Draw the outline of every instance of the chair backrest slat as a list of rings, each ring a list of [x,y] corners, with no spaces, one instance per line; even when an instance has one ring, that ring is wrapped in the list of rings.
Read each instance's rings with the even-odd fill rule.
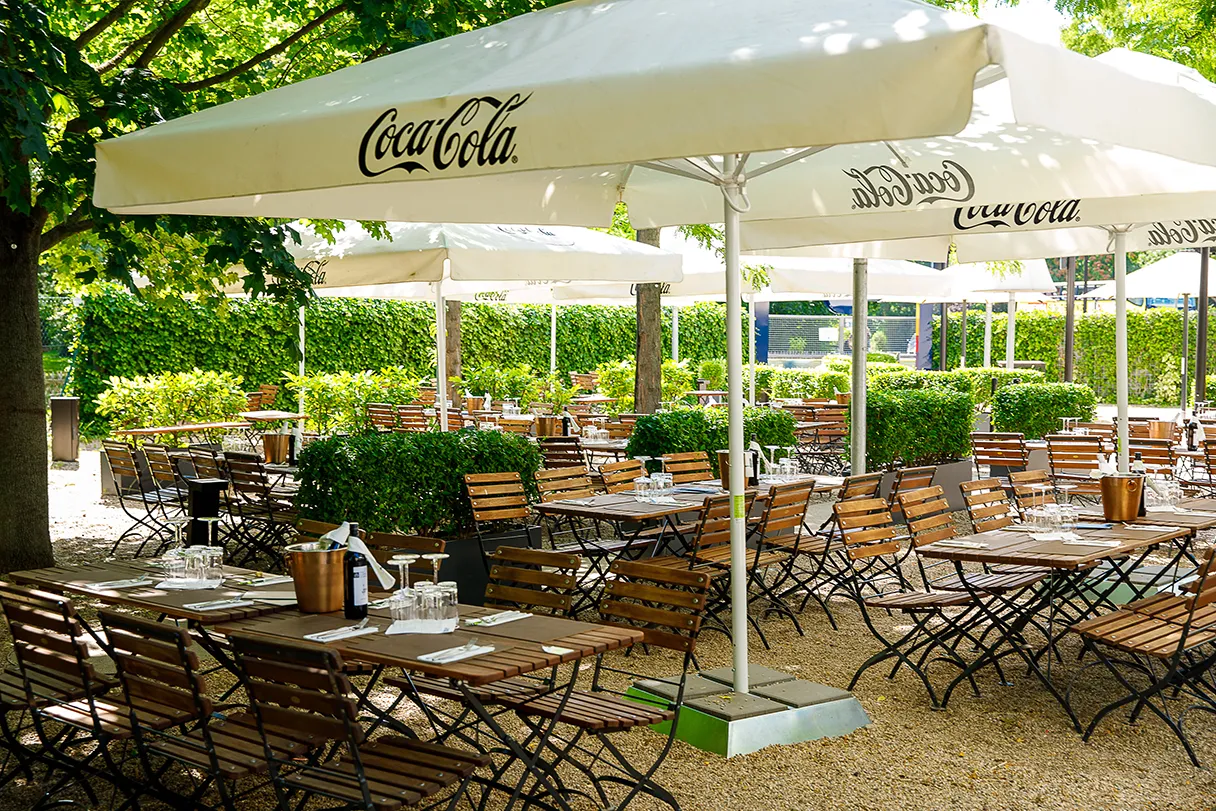
[[[695,648],[707,599],[710,577],[706,572],[673,569],[641,562],[618,560],[611,567],[600,610],[601,620],[607,624],[624,625],[641,629],[645,643],[691,654]]]
[[[1006,496],[999,480],[994,478],[984,479],[961,483],[960,487],[967,512],[973,531],[977,533],[1001,528],[1012,524],[1017,516],[1017,512]]]
[[[1029,452],[1025,443],[1025,437],[1023,433],[997,432],[974,432],[970,434],[974,461],[977,466],[995,466],[1016,469],[1025,468],[1029,460]]]
[[[634,489],[634,480],[645,475],[642,462],[636,459],[629,459],[621,461],[602,464],[599,470],[605,489],[607,493],[618,493]]]
[[[914,546],[921,546],[944,539],[956,537],[951,511],[940,486],[933,486],[899,494],[899,500]]]
[[[693,452],[666,454],[662,457],[663,471],[672,474],[673,482],[677,484],[691,482],[709,480],[713,478],[712,470],[708,454],[704,451],[691,451]]]
[[[535,609],[542,609],[544,613],[567,615],[571,612],[581,560],[578,555],[501,545],[487,557],[490,566],[488,583],[485,594],[485,604],[490,605]]]
[[[593,485],[586,467],[580,465],[538,470],[535,475],[535,481],[542,502],[571,498],[584,498],[594,495]]]

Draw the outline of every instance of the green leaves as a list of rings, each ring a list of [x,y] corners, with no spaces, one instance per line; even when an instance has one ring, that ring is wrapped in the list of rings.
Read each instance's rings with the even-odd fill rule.
[[[704,450],[709,456],[712,468],[717,471],[717,450],[727,448],[729,415],[725,408],[686,407],[639,417],[629,442],[627,451],[630,456],[642,455],[656,457],[666,454]],[[794,418],[787,412],[769,408],[744,408],[744,427],[745,443],[754,435],[762,446],[775,445],[786,447],[794,444]]]
[[[828,369],[805,370],[783,368],[772,370],[767,386],[762,385],[761,369],[757,369],[757,389],[766,388],[772,398],[781,399],[788,398],[807,399],[831,398],[838,392],[850,391],[851,381],[847,371],[839,371]]]
[[[367,371],[304,375],[286,373],[287,386],[291,391],[303,395],[304,411],[308,416],[307,424],[312,429],[324,434],[340,431],[356,431],[370,427],[366,408],[369,403],[407,404],[417,398],[420,380],[408,370],[398,367],[389,367],[377,372]]]
[[[1068,383],[1031,383],[1007,386],[999,390],[993,400],[992,417],[993,429],[997,431],[1024,433],[1027,439],[1037,439],[1061,429],[1061,417],[1076,417],[1084,421],[1094,420],[1096,412],[1096,396],[1088,386]]]
[[[127,378],[112,377],[107,380],[108,387],[97,399],[97,412],[120,427],[144,427],[217,422],[233,419],[245,407],[246,401],[240,377],[227,372],[202,371],[195,369],[191,371]],[[157,438],[175,445],[182,437],[176,435]]]
[[[866,451],[868,468],[874,470],[889,468],[898,464],[909,466],[939,464],[967,457],[970,452],[970,434],[973,423],[973,401],[969,393],[945,389],[915,389],[898,391],[871,391],[867,394],[866,411]]]
[[[522,436],[469,429],[455,432],[395,433],[368,433],[320,440],[305,447],[299,457],[300,494],[296,502],[303,517],[333,522],[356,521],[368,530],[436,535],[451,535],[470,531],[473,519],[462,477],[467,473],[518,472],[532,498],[536,496],[533,476],[541,464],[538,448]]]

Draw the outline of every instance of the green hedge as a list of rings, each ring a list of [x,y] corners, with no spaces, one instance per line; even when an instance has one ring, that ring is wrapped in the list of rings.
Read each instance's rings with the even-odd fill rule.
[[[728,447],[728,411],[724,408],[689,407],[645,416],[638,419],[627,448],[628,455],[659,457],[665,454],[703,450],[708,453],[712,468],[717,472],[717,451]],[[794,419],[788,412],[767,408],[744,408],[744,428],[745,444],[754,434],[761,446],[770,445],[790,446],[794,444]]]
[[[1092,389],[1085,385],[1062,383],[1034,383],[1008,386],[999,390],[993,400],[992,419],[993,429],[997,431],[1023,433],[1029,439],[1036,439],[1057,431],[1062,427],[1060,420],[1064,417],[1078,417],[1085,421],[1093,420],[1096,413],[1096,398]]]
[[[69,392],[81,398],[82,420],[95,417],[95,401],[110,376],[127,377],[196,369],[233,372],[251,389],[261,384],[282,384],[284,373],[296,371],[297,311],[269,300],[234,299],[215,304],[108,291],[86,297],[69,309],[67,324],[72,337],[73,362]],[[310,302],[306,320],[308,373],[357,372],[400,366],[422,377],[434,374],[434,306],[425,302],[325,298]],[[549,368],[549,307],[467,304],[462,309],[462,353],[465,367],[528,365],[537,370]],[[590,371],[602,362],[632,357],[636,349],[634,307],[563,306],[558,309],[558,365],[560,371]],[[707,302],[680,309],[681,357],[692,362],[725,356],[725,306]],[[664,310],[662,351],[670,353],[670,308]]]
[[[299,457],[300,492],[297,501],[302,517],[332,522],[353,521],[370,530],[439,535],[461,534],[472,530],[472,515],[463,481],[464,474],[518,471],[531,497],[535,498],[534,474],[541,464],[537,445],[518,435],[468,429],[456,432],[392,433],[369,433],[325,439],[306,445]]]
[[[974,382],[968,377],[955,372],[906,370],[899,372],[881,372],[868,376],[867,385],[869,391],[898,391],[932,389],[962,392],[971,396]]]
[[[772,398],[832,398],[836,392],[848,392],[851,387],[851,380],[847,371],[843,372],[825,369],[810,370],[800,369],[775,369],[770,376],[768,390]],[[758,385],[760,380],[759,373],[757,379]]]
[[[970,434],[973,422],[973,400],[967,392],[930,388],[898,391],[872,391],[867,394],[866,411],[867,426],[866,436],[868,468],[872,470],[884,469],[899,464],[908,466],[945,463],[970,456]]]
[[[98,399],[97,410],[115,426],[125,428],[220,422],[231,420],[245,408],[246,400],[241,378],[228,372],[205,372],[195,369],[188,372],[178,372],[132,378],[109,378],[108,387]],[[177,446],[183,439],[183,435],[165,435],[147,438]]]

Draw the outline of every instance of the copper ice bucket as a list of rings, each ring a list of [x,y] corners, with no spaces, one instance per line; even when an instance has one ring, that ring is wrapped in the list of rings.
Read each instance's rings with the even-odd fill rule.
[[[729,491],[730,485],[729,479],[730,477],[730,462],[728,450],[717,450],[720,475],[720,482],[723,489]]]
[[[1171,439],[1173,435],[1174,423],[1169,421],[1155,420],[1148,423],[1149,437],[1155,439]]]
[[[329,550],[327,541],[310,541],[289,545],[284,549],[289,570],[293,579],[296,597],[299,610],[308,613],[330,613],[343,609],[344,597],[344,573],[343,560],[346,549]]]
[[[536,437],[549,437],[561,435],[561,418],[557,416],[547,415],[539,415],[536,419]]]
[[[1101,482],[1102,506],[1105,519],[1112,522],[1116,521],[1121,522],[1134,520],[1138,515],[1141,501],[1144,479],[1142,475],[1121,473],[1102,477]]]
[[[282,464],[287,461],[289,450],[290,434],[268,433],[262,437],[265,460],[267,464]]]

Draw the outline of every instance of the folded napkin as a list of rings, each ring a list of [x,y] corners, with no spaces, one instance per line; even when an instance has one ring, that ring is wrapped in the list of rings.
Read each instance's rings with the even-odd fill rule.
[[[1097,457],[1097,468],[1088,472],[1091,478],[1099,479],[1106,476],[1114,476],[1117,472],[1117,461],[1115,453],[1110,453],[1105,459],[1100,453]]]
[[[551,645],[542,645],[542,651],[548,654],[553,655],[562,656],[574,653],[574,649]]]
[[[204,580],[170,579],[161,581],[156,584],[156,588],[170,590],[201,590],[219,588],[222,584],[222,580],[217,578],[212,580]]]
[[[230,599],[206,601],[196,603],[184,604],[183,608],[194,611],[208,611],[223,610],[253,605],[253,601],[240,598],[232,598]]]
[[[104,581],[86,584],[85,587],[91,590],[99,591],[124,589],[147,585],[151,585],[151,577],[147,576],[139,576],[141,577],[127,579]]]
[[[650,502],[659,505],[675,506],[682,503],[673,497],[669,496],[654,496],[650,498]]]
[[[388,590],[394,585],[395,579],[377,560],[362,540],[350,535],[350,522],[344,522],[338,527],[322,536],[320,540],[327,540],[338,547],[348,546],[353,550],[364,555],[367,560],[369,566],[376,576],[383,590]]]
[[[570,499],[563,499],[552,502],[549,504],[566,504],[583,506],[587,506],[594,503],[594,498],[572,498]]]
[[[1130,530],[1161,532],[1173,532],[1181,528],[1177,526],[1167,525],[1141,524],[1130,524],[1124,523],[1122,528]]]
[[[366,626],[361,628],[357,625],[304,635],[304,639],[316,642],[327,643],[358,636],[377,633],[379,629],[378,626]]]
[[[433,664],[446,664],[486,654],[495,650],[494,645],[476,645],[472,646],[462,645],[418,656],[417,660]]]
[[[1192,509],[1176,506],[1163,506],[1159,507],[1149,507],[1146,511],[1150,513],[1170,513],[1184,515],[1190,515],[1210,517],[1216,517],[1216,512]]]
[[[932,546],[965,549],[984,549],[988,548],[988,544],[980,542],[961,540],[947,539],[934,542]]]
[[[258,576],[252,577],[238,576],[231,579],[234,584],[252,587],[261,587],[289,583],[293,582],[293,577],[284,575],[271,575],[267,576]]]
[[[1121,546],[1123,542],[1116,540],[1104,540],[1096,539],[1088,540],[1075,537],[1071,539],[1064,539],[1063,544],[1070,545],[1092,547],[1096,547],[1115,548]]]
[[[533,615],[526,612],[510,610],[490,615],[479,617],[469,618],[465,620],[465,624],[470,626],[485,627],[491,627],[527,618]]]
[[[241,595],[242,599],[249,599],[272,603],[293,604],[297,602],[297,598],[294,591],[279,591],[267,590],[265,591],[249,591]]]

